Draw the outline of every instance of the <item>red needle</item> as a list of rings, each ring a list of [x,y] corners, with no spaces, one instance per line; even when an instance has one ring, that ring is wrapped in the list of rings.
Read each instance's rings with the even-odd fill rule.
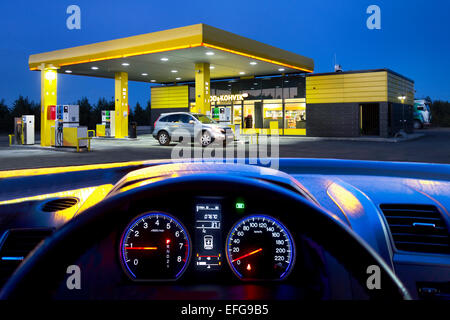
[[[240,260],[249,256],[257,253],[263,250],[264,249],[260,248],[256,250],[242,256],[233,260],[232,259],[232,263],[236,261]]]
[[[125,247],[125,250],[157,250],[157,247]]]

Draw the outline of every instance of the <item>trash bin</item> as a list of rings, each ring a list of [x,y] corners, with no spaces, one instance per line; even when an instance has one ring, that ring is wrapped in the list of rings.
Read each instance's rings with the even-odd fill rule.
[[[137,122],[131,122],[129,128],[128,137],[131,138],[137,138]]]

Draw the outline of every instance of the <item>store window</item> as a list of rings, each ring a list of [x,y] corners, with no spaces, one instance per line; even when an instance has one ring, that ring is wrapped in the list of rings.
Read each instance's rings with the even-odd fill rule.
[[[277,122],[276,125],[279,129],[283,128],[283,107],[282,100],[274,100],[270,101],[264,101],[263,110],[264,110],[263,119],[263,127],[261,128],[270,129],[271,127],[271,122]]]
[[[271,129],[270,123],[274,121],[277,122],[278,128],[283,128],[283,113],[282,100],[275,100],[268,102],[267,100],[263,102],[261,101],[245,101],[243,106],[244,112],[244,129]]]
[[[306,103],[303,101],[306,99],[290,99],[293,100],[297,100],[297,102],[289,102],[285,103],[285,111],[284,122],[285,128],[284,132],[288,135],[306,135]]]
[[[247,94],[243,101],[218,101],[211,103],[211,110],[210,115],[219,122],[226,124],[240,124],[241,128],[246,130],[245,133],[268,133],[270,129],[277,125],[280,130],[280,134],[301,135],[306,135],[305,79],[303,75],[291,75],[246,79],[239,79],[215,81],[211,82],[211,95],[226,95]]]
[[[246,129],[253,129],[254,127],[254,110],[255,112],[254,103],[259,101],[244,101],[243,106],[244,113],[243,124],[243,128]]]
[[[232,123],[236,125],[237,123],[242,129],[242,102],[237,102],[233,103],[233,121]]]

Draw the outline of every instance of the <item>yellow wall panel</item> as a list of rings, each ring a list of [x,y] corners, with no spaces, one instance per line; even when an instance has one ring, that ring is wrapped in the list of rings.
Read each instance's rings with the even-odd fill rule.
[[[401,103],[400,96],[406,96],[404,103],[410,105],[414,105],[414,82],[408,80],[393,74],[388,74],[388,101],[395,103]]]
[[[364,102],[376,102],[385,101],[386,99],[384,95],[384,97],[378,96],[374,96],[372,97],[365,97],[364,100],[355,98],[354,97],[344,98],[343,103],[347,103]]]
[[[189,90],[187,85],[183,86],[165,87],[151,87],[151,107],[155,109],[170,108],[189,108]]]
[[[306,99],[308,104],[319,103],[336,103],[359,102],[387,101],[387,71],[381,71],[379,72],[371,72],[343,74],[336,74],[306,77]]]
[[[344,99],[343,98],[339,99],[331,98],[316,98],[318,99],[313,98],[312,99],[308,99],[308,100],[307,104],[311,104],[328,103],[344,103]]]

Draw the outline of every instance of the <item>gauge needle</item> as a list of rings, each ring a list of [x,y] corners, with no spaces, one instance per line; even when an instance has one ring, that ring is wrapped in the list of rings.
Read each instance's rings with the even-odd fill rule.
[[[242,256],[233,260],[232,259],[232,263],[234,262],[242,259],[257,253],[263,250],[264,249],[260,248],[256,250]]]
[[[157,250],[157,247],[125,247],[125,250]]]

